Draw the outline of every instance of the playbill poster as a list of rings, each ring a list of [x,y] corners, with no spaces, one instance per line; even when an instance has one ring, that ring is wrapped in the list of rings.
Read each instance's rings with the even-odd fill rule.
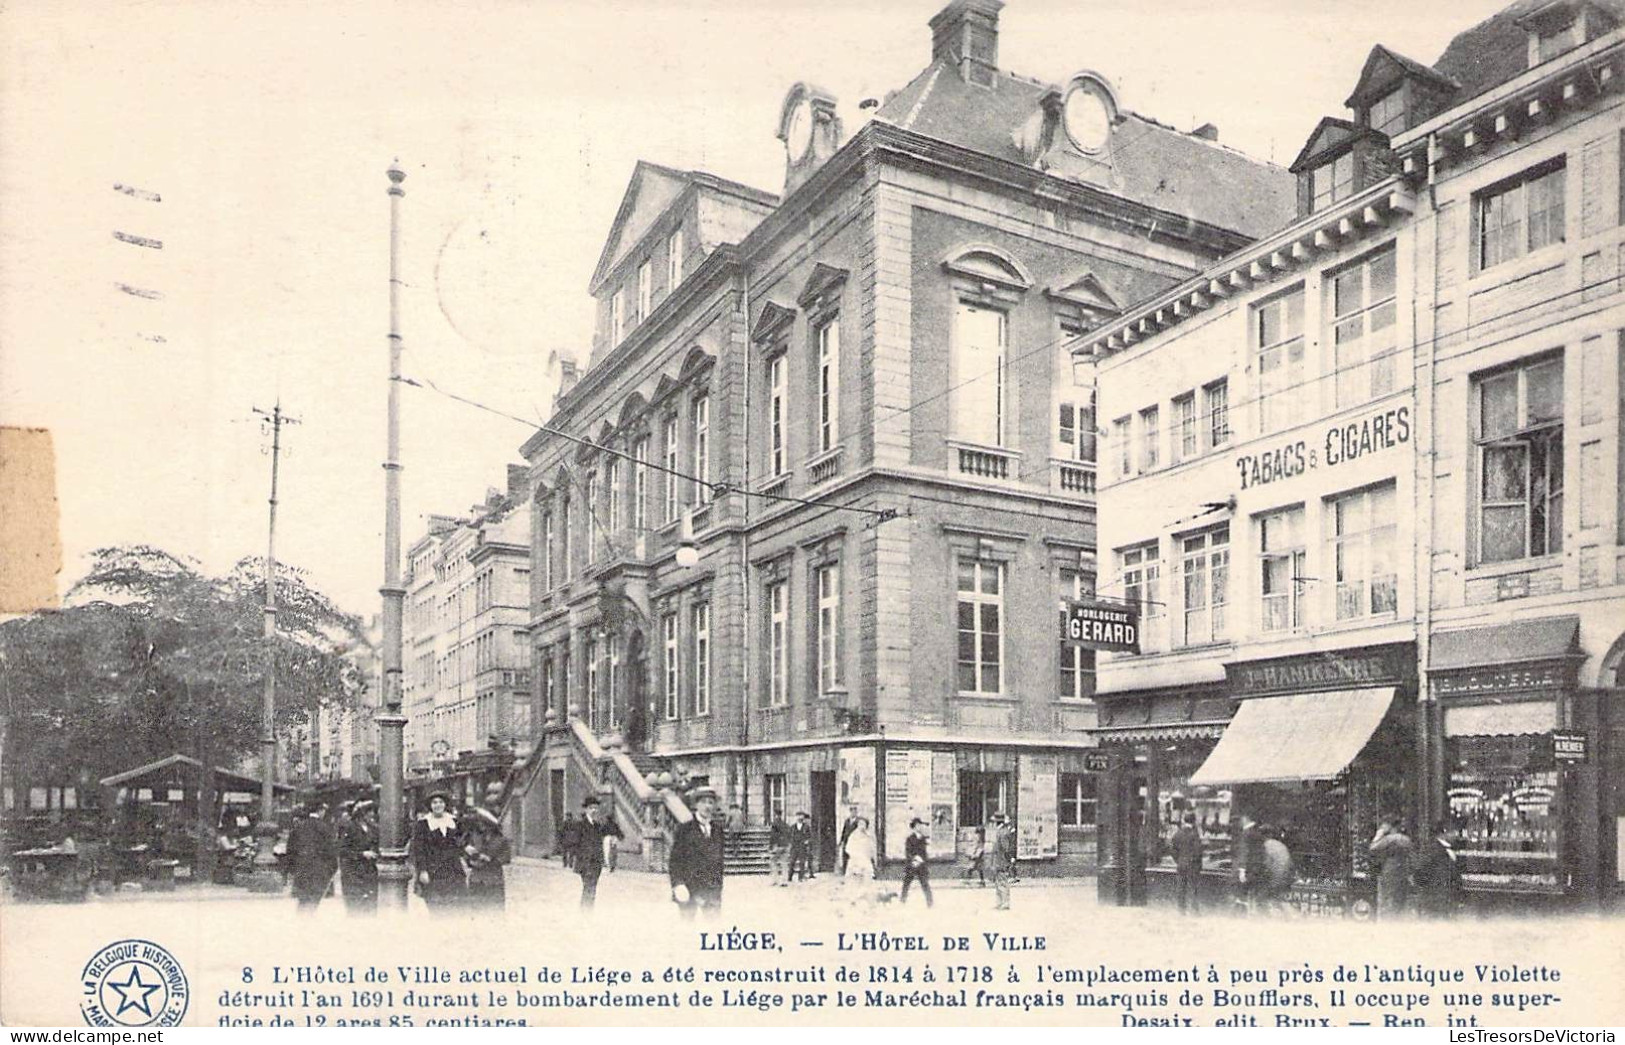
[[[530,3],[19,0],[0,10],[0,1014],[7,1027],[925,1026],[1598,1028],[1625,1024],[1625,456],[1625,117],[1625,5],[1618,0],[1063,3],[1034,0]]]

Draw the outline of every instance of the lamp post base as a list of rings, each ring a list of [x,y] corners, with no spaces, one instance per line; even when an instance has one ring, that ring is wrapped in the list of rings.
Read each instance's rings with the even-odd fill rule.
[[[280,893],[285,887],[284,877],[278,867],[274,847],[280,836],[280,827],[274,821],[264,820],[254,829],[258,842],[254,859],[254,867],[246,882],[249,891],[257,893]]]
[[[407,910],[411,890],[412,870],[408,861],[408,850],[380,850],[377,863],[379,886],[379,907],[385,910],[403,912]]]

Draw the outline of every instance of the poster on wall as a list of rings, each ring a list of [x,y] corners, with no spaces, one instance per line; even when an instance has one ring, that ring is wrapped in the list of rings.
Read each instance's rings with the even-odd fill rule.
[[[886,855],[888,859],[903,859],[910,822],[918,816],[931,826],[927,852],[933,858],[954,856],[955,848],[955,829],[956,767],[953,753],[918,750],[888,750],[886,757],[885,803]]]
[[[1018,758],[1018,782],[1017,860],[1032,860],[1055,858],[1058,854],[1058,757],[1054,755],[1023,755]]]
[[[872,831],[875,820],[875,780],[876,754],[873,748],[862,747],[840,749],[838,758],[837,797],[837,816],[843,825],[847,816],[855,810],[857,815],[870,821]]]

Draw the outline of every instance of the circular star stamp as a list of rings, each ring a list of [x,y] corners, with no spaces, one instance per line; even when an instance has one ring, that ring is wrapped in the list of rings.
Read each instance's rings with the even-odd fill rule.
[[[147,940],[125,939],[105,946],[86,963],[80,977],[82,990],[81,1013],[87,1025],[101,1027],[170,1027],[180,1025],[189,1005],[190,989],[184,971],[176,959],[163,947]]]

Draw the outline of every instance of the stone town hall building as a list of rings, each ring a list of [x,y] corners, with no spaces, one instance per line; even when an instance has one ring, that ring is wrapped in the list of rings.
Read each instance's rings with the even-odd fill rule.
[[[657,863],[685,786],[706,783],[758,825],[778,814],[811,813],[825,867],[835,859],[838,824],[854,810],[872,819],[885,857],[897,860],[911,816],[931,820],[933,855],[953,857],[996,810],[1018,814],[1031,874],[1088,866],[1095,860],[1092,655],[1059,643],[1059,600],[1094,590],[1096,422],[1088,379],[1074,377],[1071,350],[1079,336],[1291,218],[1293,177],[1219,145],[1211,125],[1185,134],[1124,108],[1108,80],[1086,71],[1052,85],[998,67],[999,0],[954,0],[930,20],[931,62],[848,137],[829,93],[804,82],[788,91],[778,128],[788,159],[782,197],[698,172],[638,164],[591,281],[597,328],[586,368],[568,373],[549,426],[523,446],[532,492],[531,642],[536,749],[517,783],[513,829],[523,852],[550,853],[559,819],[588,793],[610,794],[628,843]]]

